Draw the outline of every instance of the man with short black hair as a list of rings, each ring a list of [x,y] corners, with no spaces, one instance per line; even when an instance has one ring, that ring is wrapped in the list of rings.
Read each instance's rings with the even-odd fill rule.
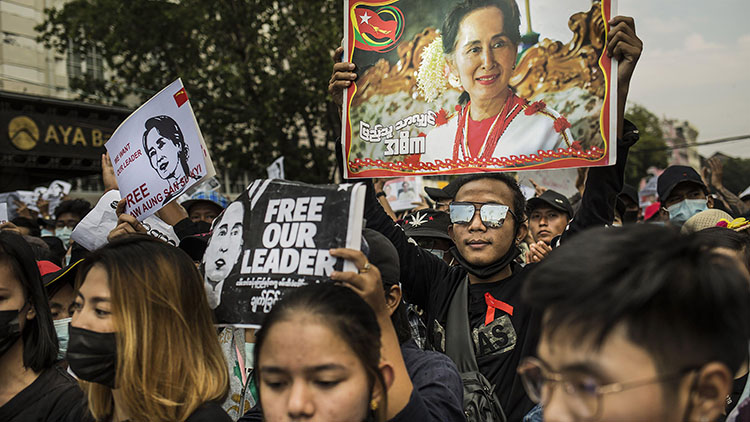
[[[91,205],[88,201],[81,199],[64,200],[55,208],[55,230],[54,234],[63,242],[65,248],[67,249],[70,243],[70,237],[73,230],[77,225],[88,213],[91,209]]]
[[[691,167],[679,165],[667,167],[657,180],[657,190],[661,207],[660,211],[663,219],[668,219],[671,225],[680,227],[691,217],[699,212],[714,207],[713,198],[708,194],[708,190],[699,174]]]
[[[542,195],[529,199],[527,203],[527,209],[529,230],[534,242],[543,242],[549,246],[554,238],[562,234],[573,216],[573,209],[567,197],[553,190],[546,190]]]
[[[544,314],[537,358],[526,358],[518,368],[529,396],[542,404],[545,422],[589,420],[674,422],[691,421],[715,421],[722,413],[736,373],[747,356],[750,321],[750,282],[728,256],[707,249],[694,239],[682,237],[671,230],[650,225],[633,225],[619,230],[599,229],[583,233],[549,255],[529,276],[523,289],[524,299]],[[596,257],[581,265],[581,256]]]

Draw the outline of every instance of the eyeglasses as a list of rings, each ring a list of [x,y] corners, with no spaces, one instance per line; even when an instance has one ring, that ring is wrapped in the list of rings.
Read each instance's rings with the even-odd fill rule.
[[[599,418],[602,407],[602,396],[612,394],[647,385],[675,380],[692,371],[699,369],[699,367],[691,367],[672,374],[659,376],[649,379],[622,383],[618,382],[602,385],[592,376],[583,374],[563,374],[550,370],[544,362],[532,357],[526,357],[519,365],[518,370],[523,386],[531,400],[544,406],[549,402],[555,384],[560,384],[565,395],[564,400],[568,409],[576,415],[576,420],[587,421],[593,421]]]
[[[508,206],[495,203],[461,202],[452,202],[450,205],[450,219],[453,224],[469,224],[474,217],[477,211],[479,211],[482,223],[489,228],[501,228],[509,212],[516,220],[517,218]]]

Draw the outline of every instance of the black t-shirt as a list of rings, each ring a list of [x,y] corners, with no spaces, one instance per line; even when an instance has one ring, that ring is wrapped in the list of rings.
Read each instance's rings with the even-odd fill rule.
[[[232,420],[219,404],[214,402],[207,402],[193,412],[186,420],[186,422],[232,422]]]
[[[95,421],[89,413],[85,396],[75,380],[61,368],[55,365],[43,371],[33,383],[20,392],[7,403],[0,408],[0,421],[7,422],[39,422],[43,421],[58,422],[68,422]]]

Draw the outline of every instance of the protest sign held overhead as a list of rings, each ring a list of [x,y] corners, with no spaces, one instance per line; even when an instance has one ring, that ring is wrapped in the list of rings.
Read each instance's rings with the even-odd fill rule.
[[[330,256],[329,249],[343,247],[360,249],[365,188],[363,184],[313,185],[277,180],[255,180],[244,193],[226,208],[213,224],[212,234],[204,256],[202,266],[209,305],[214,310],[218,323],[258,328],[266,315],[287,290],[309,284],[329,281],[332,270],[356,271],[352,263]]]
[[[179,196],[202,179],[213,176],[215,171],[182,82],[178,79],[153,97],[127,118],[117,129],[105,145],[110,156],[121,193],[127,200],[126,212],[142,221]]]
[[[344,60],[355,64],[358,77],[344,93],[342,123],[345,178],[360,178],[436,174],[450,174],[609,165],[615,163],[617,63],[606,55],[607,22],[616,14],[616,1],[559,0],[551,7],[517,0],[498,0],[494,6],[458,9],[459,0],[345,0]],[[542,34],[531,31],[532,18],[542,24],[533,27]]]
[[[412,209],[423,201],[420,195],[423,190],[422,178],[417,176],[408,176],[406,177],[396,178],[386,181],[383,187],[383,191],[386,195],[386,199],[391,207],[392,210],[396,212]]]
[[[284,162],[284,157],[282,156],[272,162],[270,166],[267,167],[267,174],[269,179],[285,179]]]

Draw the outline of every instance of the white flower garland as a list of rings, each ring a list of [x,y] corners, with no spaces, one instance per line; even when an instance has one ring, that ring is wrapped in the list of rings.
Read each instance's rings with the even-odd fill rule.
[[[421,57],[421,61],[416,76],[418,90],[427,102],[433,102],[438,98],[446,91],[448,84],[448,80],[444,71],[446,64],[442,41],[442,37],[438,36],[434,41],[424,48]]]

